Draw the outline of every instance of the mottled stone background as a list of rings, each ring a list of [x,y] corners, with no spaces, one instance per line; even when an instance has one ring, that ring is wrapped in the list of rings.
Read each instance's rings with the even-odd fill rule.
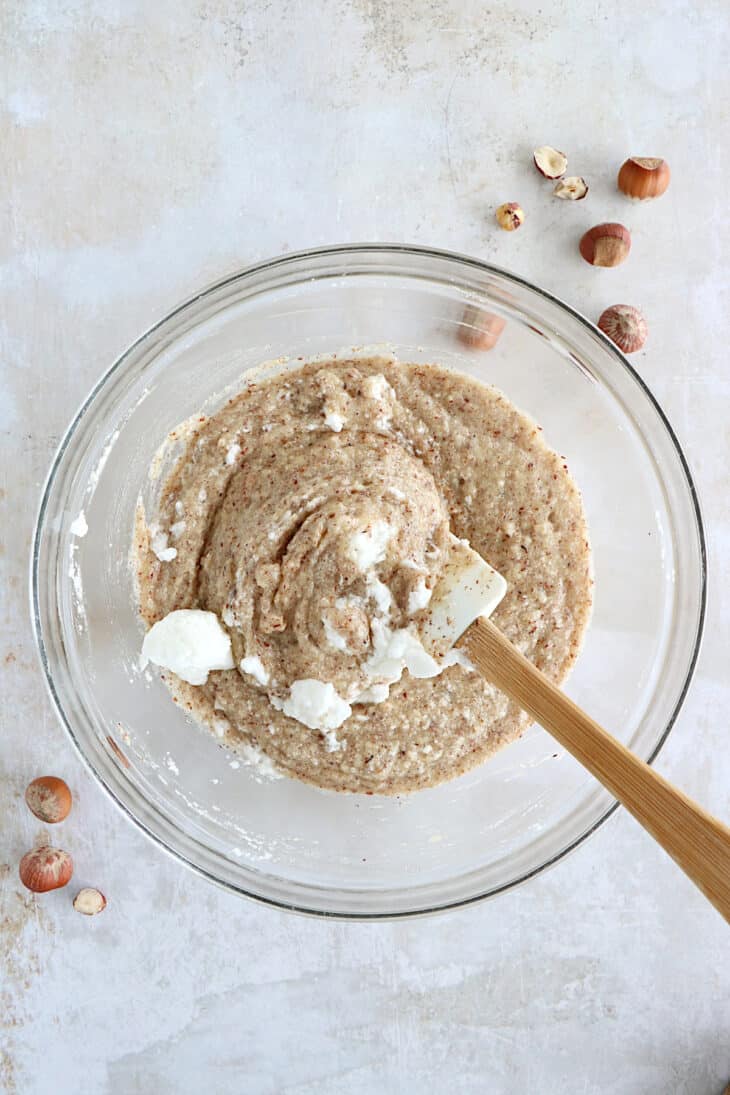
[[[712,573],[708,634],[694,688],[657,766],[716,812],[729,818],[730,472],[728,337],[730,309],[728,8],[725,1],[556,0],[398,0],[107,0],[2,0],[0,269],[2,558],[2,736],[0,740],[1,1082],[6,1093],[364,1095],[423,1091],[496,1095],[719,1095],[730,1075],[730,941],[727,926],[622,811],[574,856],[529,886],[489,904],[427,921],[376,925],[336,925],[276,913],[219,892],[168,859],[123,819],[83,770],[63,735],[44,694],[27,617],[27,558],[38,490],[60,433],[93,380],[140,331],[195,288],[258,258],[319,243],[374,239],[435,244],[492,259],[538,281],[593,317],[618,297],[645,309],[652,334],[636,365],[664,404],[687,450],[705,505]],[[86,881],[102,884],[111,899],[107,913],[91,922],[70,911],[67,892],[33,901],[18,888],[15,865],[38,831],[20,799],[28,779],[49,769],[67,777],[78,797],[73,843]],[[615,168],[630,153],[666,156],[675,172],[668,195],[650,207],[629,210],[612,187]],[[634,230],[633,258],[620,272],[592,272],[575,254],[579,225],[622,216]],[[530,148],[545,141],[564,148],[594,184],[589,203],[574,207],[553,201],[529,164]],[[494,229],[492,207],[515,197],[528,209],[527,224],[514,238]]]

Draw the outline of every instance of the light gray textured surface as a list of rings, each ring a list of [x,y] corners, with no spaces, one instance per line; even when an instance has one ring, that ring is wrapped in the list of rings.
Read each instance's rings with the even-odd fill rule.
[[[622,811],[578,852],[527,887],[487,904],[427,921],[374,925],[320,923],[270,911],[217,891],[164,856],[122,818],[76,760],[45,697],[27,618],[27,557],[38,491],[59,436],[88,387],[133,337],[190,291],[257,258],[318,243],[373,239],[434,244],[492,259],[545,285],[593,318],[618,298],[644,308],[651,339],[635,364],[663,403],[694,467],[707,519],[711,572],[708,633],[694,688],[657,766],[721,816],[730,817],[728,738],[730,613],[729,334],[730,292],[728,16],[724,0],[691,6],[681,2],[495,0],[490,6],[467,0],[313,0],[302,2],[0,0],[3,27],[0,288],[2,359],[2,737],[0,747],[0,933],[0,1084],[7,1093],[85,1092],[120,1095],[223,1093],[327,1095],[432,1091],[604,1095],[719,1095],[730,1076],[730,965],[727,926]],[[16,863],[39,829],[21,802],[25,783],[45,770],[65,775],[77,795],[77,810],[66,831],[79,865],[78,882],[104,888],[110,908],[92,922],[71,911],[68,891],[32,900],[16,883]],[[647,208],[630,206],[614,191],[615,168],[630,153],[666,156],[675,173],[667,196]],[[575,239],[591,222],[623,218],[634,231],[634,252],[620,271],[592,271],[576,256]],[[530,165],[530,148],[546,141],[565,149],[594,187],[577,207],[554,201]],[[493,206],[516,198],[527,209],[527,225],[514,237],[493,227]]]

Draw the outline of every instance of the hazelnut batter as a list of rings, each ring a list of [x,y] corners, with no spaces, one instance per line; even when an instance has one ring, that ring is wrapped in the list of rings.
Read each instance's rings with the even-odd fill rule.
[[[179,461],[165,484],[154,524],[148,526],[140,510],[134,537],[141,614],[149,626],[176,609],[202,609],[217,614],[230,636],[235,669],[211,672],[205,684],[195,686],[165,673],[177,700],[242,756],[257,747],[284,773],[335,790],[392,794],[417,790],[460,775],[518,736],[530,720],[467,665],[454,664],[435,677],[415,678],[406,670],[396,684],[383,667],[383,637],[415,630],[445,561],[449,531],[465,539],[507,579],[508,592],[492,619],[553,681],[563,681],[575,659],[590,615],[592,578],[587,530],[580,496],[563,459],[545,445],[540,429],[495,389],[437,366],[406,365],[385,357],[312,363],[246,387],[213,416],[197,419]],[[326,716],[300,716],[301,696],[312,697],[329,702]]]

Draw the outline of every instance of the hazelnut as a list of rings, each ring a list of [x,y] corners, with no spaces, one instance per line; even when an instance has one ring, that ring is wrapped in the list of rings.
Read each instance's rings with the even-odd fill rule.
[[[524,221],[525,217],[524,211],[518,203],[511,202],[500,205],[496,211],[496,219],[501,228],[507,231],[513,231],[519,228]]]
[[[649,200],[660,196],[667,190],[670,180],[670,170],[668,164],[662,158],[631,157],[624,162],[619,172],[617,182],[618,188],[627,196],[636,200]]]
[[[573,176],[563,178],[558,182],[553,191],[554,196],[562,199],[575,201],[583,199],[587,195],[589,188],[586,181],[583,177]]]
[[[85,915],[92,916],[97,914],[104,910],[107,904],[106,899],[102,893],[97,889],[89,887],[85,887],[80,890],[73,901],[73,905],[74,909]]]
[[[642,314],[636,307],[619,304],[607,308],[601,315],[598,321],[598,327],[626,354],[634,353],[642,348],[648,335],[648,327]]]
[[[71,856],[64,851],[48,846],[43,846],[27,853],[21,860],[19,866],[19,874],[22,884],[28,889],[37,893],[47,892],[65,886],[69,881],[73,872],[73,862]]]
[[[541,146],[534,151],[533,156],[535,166],[540,173],[545,177],[549,179],[556,179],[564,175],[568,164],[567,156],[562,152],[550,146]]]
[[[505,320],[499,316],[485,311],[475,305],[467,305],[459,328],[458,337],[463,344],[473,349],[488,350],[495,346],[505,326]]]
[[[613,267],[618,265],[626,259],[629,253],[631,245],[631,238],[629,232],[623,225],[616,223],[605,223],[593,227],[582,236],[579,246],[581,255],[589,264],[601,267]]]
[[[34,816],[47,824],[54,824],[64,820],[69,814],[72,803],[71,791],[65,781],[57,777],[49,776],[43,776],[32,781],[25,790],[25,801]]]

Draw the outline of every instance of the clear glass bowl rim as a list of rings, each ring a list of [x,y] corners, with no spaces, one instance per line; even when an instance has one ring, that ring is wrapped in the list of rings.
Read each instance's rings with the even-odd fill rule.
[[[621,805],[615,800],[586,830],[542,864],[505,884],[466,897],[419,909],[357,913],[316,909],[256,893],[222,879],[173,848],[129,808],[90,759],[76,735],[56,688],[42,627],[40,565],[41,543],[50,496],[61,462],[81,422],[95,399],[140,347],[151,340],[154,335],[196,306],[203,306],[210,297],[236,283],[293,265],[327,259],[340,260],[346,277],[348,258],[355,260],[360,256],[445,260],[495,276],[540,296],[574,319],[600,340],[650,403],[676,452],[694,513],[700,566],[699,610],[692,652],[677,702],[647,762],[654,763],[676,721],[685,700],[696,669],[702,642],[706,616],[708,579],[706,537],[698,494],[688,462],[673,428],[653,393],[619,348],[588,319],[557,296],[514,273],[480,259],[448,250],[409,244],[359,243],[335,245],[292,252],[244,267],[192,294],[153,324],[120,354],[89,391],[65,432],[54,455],[42,491],[33,537],[30,564],[30,593],[32,625],[45,683],[53,706],[79,757],[116,806],[162,850],[192,871],[230,892],[242,895],[265,906],[314,917],[349,921],[396,920],[430,915],[475,904],[520,886],[565,858],[594,833]],[[300,271],[300,279],[306,280],[306,272]],[[313,269],[312,278],[316,281],[318,273]]]

